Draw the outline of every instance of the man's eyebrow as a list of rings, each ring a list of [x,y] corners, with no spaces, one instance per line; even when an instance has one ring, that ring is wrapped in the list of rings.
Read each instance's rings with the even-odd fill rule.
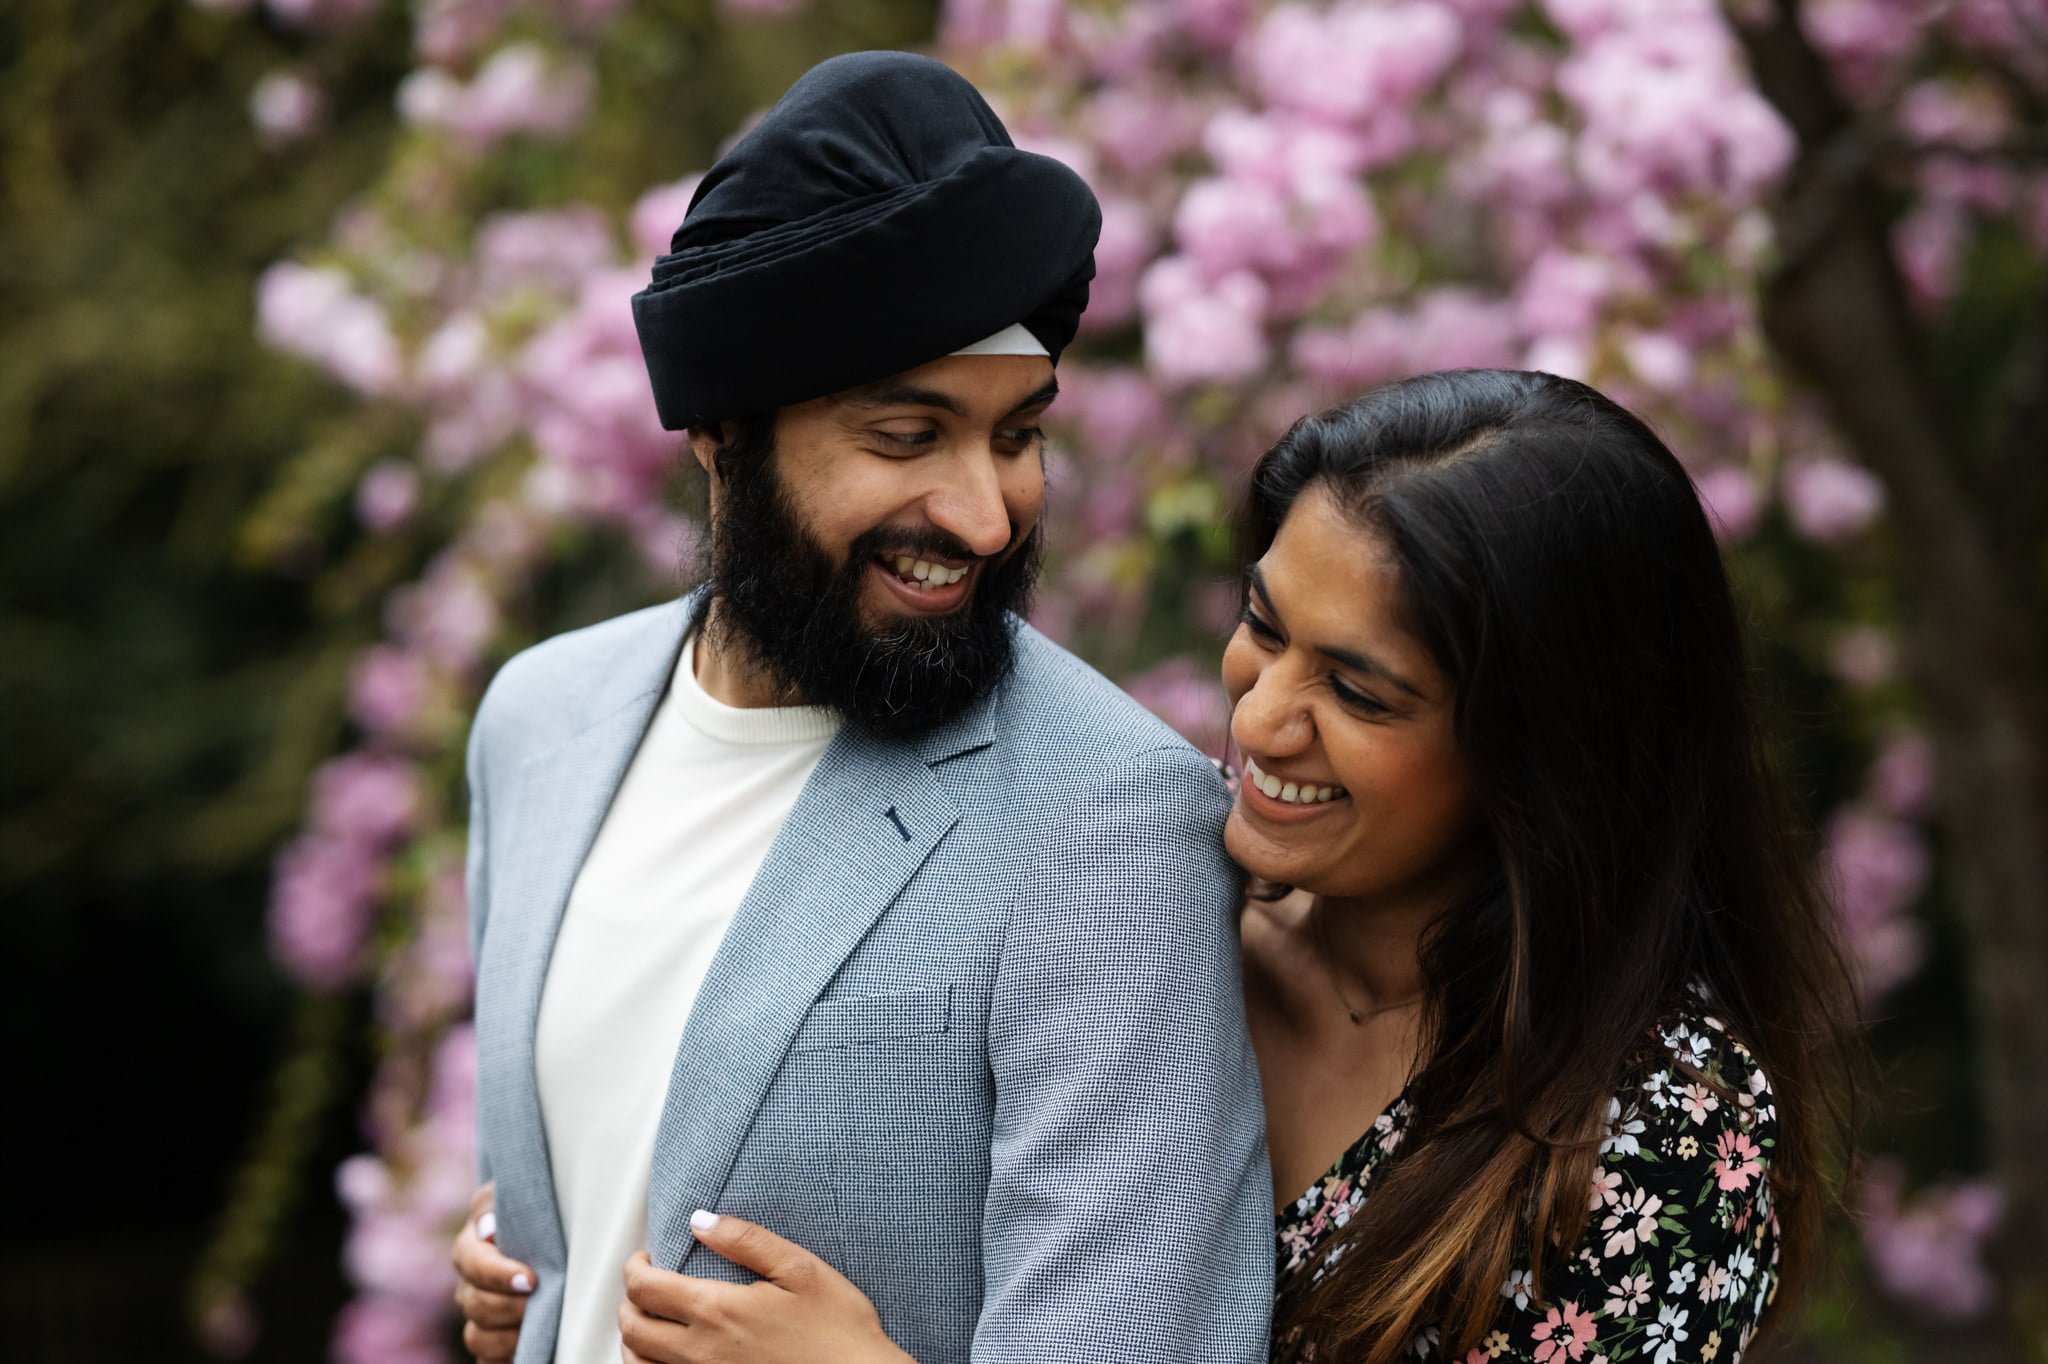
[[[967,415],[959,400],[945,392],[912,384],[890,384],[854,393],[847,398],[849,405],[867,409],[889,407],[912,406],[934,408],[958,416]],[[1049,404],[1059,393],[1058,381],[1053,379],[1014,405],[1009,411],[1013,413]]]
[[[1421,690],[1372,654],[1357,649],[1325,644],[1313,644],[1314,651],[1348,668],[1366,675],[1381,678],[1419,700],[1427,700]],[[1279,614],[1274,607],[1258,566],[1254,564],[1247,567],[1245,577],[1249,588],[1269,614],[1277,618]]]
[[[956,399],[944,392],[911,384],[896,384],[859,391],[846,399],[850,405],[866,408],[905,406],[919,406],[939,409],[955,415],[964,415],[964,410]]]
[[[1012,413],[1050,404],[1058,395],[1060,391],[1056,377],[1018,403],[1011,409]]]

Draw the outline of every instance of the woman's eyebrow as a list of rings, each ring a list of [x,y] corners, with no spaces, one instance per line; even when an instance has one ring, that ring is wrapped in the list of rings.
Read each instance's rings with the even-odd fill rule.
[[[1399,673],[1369,652],[1335,645],[1316,643],[1311,646],[1314,651],[1331,660],[1360,673],[1381,678],[1418,700],[1428,700],[1423,692]],[[1245,577],[1250,590],[1267,612],[1278,621],[1280,614],[1274,606],[1258,565],[1247,566]]]

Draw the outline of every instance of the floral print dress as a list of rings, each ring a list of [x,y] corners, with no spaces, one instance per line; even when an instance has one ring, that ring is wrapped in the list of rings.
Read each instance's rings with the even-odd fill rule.
[[[1779,1235],[1767,1178],[1775,1137],[1775,1107],[1764,1077],[1750,1053],[1696,1000],[1657,1030],[1656,1046],[1613,1100],[1589,1199],[1593,1208],[1576,1252],[1546,1266],[1543,1299],[1534,1296],[1527,1269],[1517,1269],[1500,1287],[1500,1311],[1493,1326],[1456,1364],[1625,1364],[1735,1364],[1775,1290]],[[1343,1252],[1329,1244],[1369,1197],[1374,1175],[1400,1146],[1413,1112],[1404,1093],[1317,1184],[1277,1217],[1280,1282],[1319,1257],[1318,1278]],[[1272,1358],[1289,1364],[1314,1358],[1292,1338],[1276,1336]],[[1412,1344],[1415,1359],[1443,1359],[1434,1326]]]

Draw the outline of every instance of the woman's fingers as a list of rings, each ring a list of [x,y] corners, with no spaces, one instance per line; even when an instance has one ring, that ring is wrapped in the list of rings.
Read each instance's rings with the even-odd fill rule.
[[[617,1315],[623,1358],[630,1364],[691,1364],[689,1329],[676,1321],[652,1314],[629,1299],[621,1301]]]
[[[478,1222],[493,1218],[490,1212],[465,1224],[455,1243],[451,1258],[458,1275],[464,1282],[494,1293],[523,1295],[532,1292],[535,1280],[530,1267],[503,1254],[486,1236],[486,1232],[494,1233],[494,1227],[487,1225],[480,1227]]]
[[[692,1233],[698,1241],[726,1259],[789,1291],[801,1293],[820,1285],[821,1281],[838,1275],[809,1250],[742,1218],[699,1210],[691,1218]]]
[[[522,1322],[527,1299],[521,1295],[496,1293],[462,1282],[456,1290],[456,1303],[465,1319],[482,1327],[495,1330],[516,1329]]]
[[[473,1320],[464,1325],[463,1338],[464,1348],[482,1364],[505,1364],[513,1358],[518,1338],[517,1330],[491,1330],[481,1327]]]
[[[531,1268],[501,1253],[492,1241],[496,1231],[493,1207],[494,1185],[487,1184],[478,1190],[471,1203],[471,1216],[458,1235],[450,1256],[459,1278],[454,1300],[465,1318],[464,1345],[482,1364],[498,1364],[513,1357],[528,1295],[535,1282]]]

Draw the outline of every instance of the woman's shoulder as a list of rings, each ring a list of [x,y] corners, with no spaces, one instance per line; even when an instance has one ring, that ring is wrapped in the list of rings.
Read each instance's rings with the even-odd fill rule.
[[[1669,1160],[1703,1139],[1718,1143],[1726,1132],[1745,1133],[1753,1141],[1775,1136],[1776,1108],[1769,1080],[1753,1053],[1723,1018],[1706,988],[1695,985],[1645,1034],[1610,1103],[1610,1132],[1601,1154],[1636,1154],[1654,1144],[1658,1156]]]

